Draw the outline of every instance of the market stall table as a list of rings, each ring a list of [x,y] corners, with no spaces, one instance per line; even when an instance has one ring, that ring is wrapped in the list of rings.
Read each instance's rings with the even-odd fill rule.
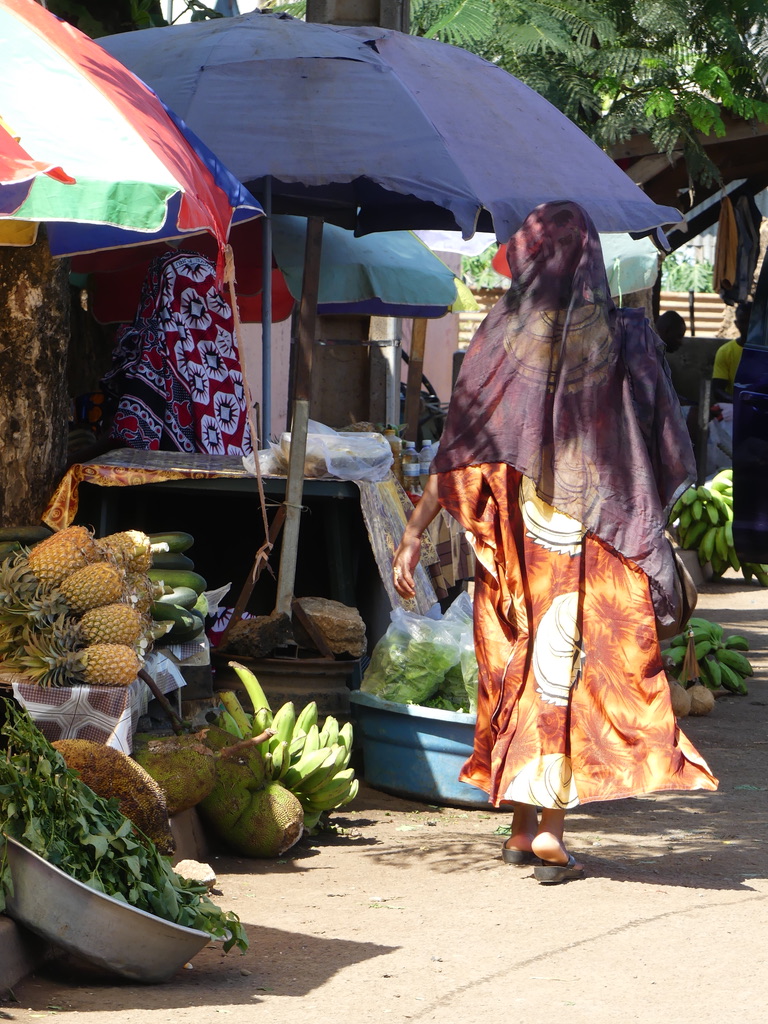
[[[42,519],[55,530],[69,526],[78,515],[82,487],[94,486],[99,489],[92,524],[100,536],[127,527],[153,530],[152,520],[165,515],[157,529],[186,528],[187,518],[200,509],[206,496],[219,504],[220,522],[204,518],[206,532],[215,538],[216,550],[208,555],[217,572],[232,567],[241,577],[232,581],[238,587],[262,541],[260,523],[252,506],[247,507],[249,531],[245,536],[229,519],[235,498],[258,498],[258,479],[247,472],[240,457],[137,450],[124,448],[70,467],[59,484]],[[305,479],[302,499],[314,522],[315,534],[304,550],[306,560],[317,563],[324,579],[308,581],[327,589],[325,596],[351,606],[360,605],[360,574],[366,576],[361,585],[369,605],[369,641],[374,642],[386,627],[390,608],[402,603],[391,585],[391,557],[400,539],[410,506],[409,500],[392,476],[379,483],[357,483],[329,477]],[[472,572],[468,549],[455,521],[441,515],[424,547],[423,567],[418,574],[418,594],[411,607],[422,614]],[[276,509],[285,498],[286,476],[264,475],[262,481],[267,504]],[[380,583],[360,563],[364,547],[369,547]],[[164,500],[173,501],[173,524],[161,507]],[[126,488],[131,488],[130,510],[125,500]],[[125,523],[132,510],[137,521]],[[237,549],[228,560],[226,547]],[[197,548],[192,553],[197,567]],[[205,565],[201,573],[208,578]]]
[[[50,742],[65,739],[83,739],[108,745],[129,754],[133,748],[133,738],[140,717],[146,713],[152,694],[144,681],[138,678],[129,686],[40,686],[19,672],[3,671],[0,663],[0,692],[8,688]],[[160,651],[151,651],[145,667],[163,694],[169,694],[185,686],[185,681],[178,667]]]

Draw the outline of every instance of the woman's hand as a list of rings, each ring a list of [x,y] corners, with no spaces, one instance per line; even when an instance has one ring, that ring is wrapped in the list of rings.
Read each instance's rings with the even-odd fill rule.
[[[438,497],[438,480],[436,475],[431,475],[423,494],[410,517],[399,546],[394,553],[393,562],[393,584],[398,594],[406,600],[414,599],[416,593],[413,573],[419,561],[421,548],[421,537],[423,532],[436,516],[440,508]]]
[[[413,572],[419,562],[421,547],[421,539],[420,535],[413,533],[409,535],[407,530],[402,540],[394,555],[393,562],[393,581],[395,589],[400,596],[406,600],[414,599],[416,593]]]

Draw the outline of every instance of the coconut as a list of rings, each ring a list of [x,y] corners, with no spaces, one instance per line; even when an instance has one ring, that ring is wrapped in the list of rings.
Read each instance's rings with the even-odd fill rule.
[[[714,693],[702,684],[696,684],[687,689],[691,699],[691,706],[690,713],[697,716],[706,715],[710,713],[714,707],[715,701]]]
[[[691,713],[691,692],[681,685],[678,681],[671,679],[669,682],[669,686],[672,708],[676,717],[684,717]]]

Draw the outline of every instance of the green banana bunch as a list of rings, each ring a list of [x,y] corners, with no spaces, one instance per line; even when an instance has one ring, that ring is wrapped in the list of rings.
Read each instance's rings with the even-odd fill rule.
[[[747,582],[751,582],[753,578],[763,587],[768,586],[768,565],[748,562],[742,563],[742,573],[744,578]]]
[[[671,638],[669,649],[665,651],[667,662],[671,667],[671,674],[678,677],[682,668],[688,641],[688,630],[692,631],[696,656],[701,672],[701,682],[709,688],[715,690],[722,688],[734,693],[744,695],[748,692],[745,679],[753,674],[752,665],[742,652],[749,650],[749,644],[745,637],[735,634],[725,637],[722,626],[697,617],[692,617],[685,632]]]
[[[335,717],[329,716],[319,726],[317,703],[311,701],[297,714],[294,703],[288,701],[273,714],[263,690],[251,671],[237,662],[230,662],[248,694],[254,709],[252,715],[247,715],[232,690],[220,694],[223,706],[216,724],[241,736],[258,736],[268,728],[272,734],[259,745],[268,781],[276,781],[294,793],[304,808],[304,825],[307,830],[315,829],[323,815],[350,802],[357,795],[359,783],[349,765],[352,752],[353,728],[349,721],[341,725]]]
[[[732,525],[733,509],[732,495],[726,488],[725,477],[713,480],[711,489],[705,486],[691,487],[677,500],[670,515],[670,522],[675,525],[680,546],[686,549],[697,550],[700,564],[712,563],[714,575],[721,575],[729,567],[739,569],[739,562],[734,550]]]
[[[742,573],[747,583],[754,578],[761,586],[768,586],[768,566],[751,563],[741,564],[734,547],[733,523],[733,486],[731,469],[723,469],[711,480],[709,486],[689,487],[672,507],[669,522],[676,531],[681,548],[697,551],[700,565],[711,564],[714,577],[722,576],[729,568]]]

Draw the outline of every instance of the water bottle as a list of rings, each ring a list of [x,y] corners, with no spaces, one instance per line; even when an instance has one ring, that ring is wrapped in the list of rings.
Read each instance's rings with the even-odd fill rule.
[[[420,467],[419,454],[416,449],[414,441],[405,441],[402,456],[402,468],[404,480],[404,488],[409,494],[417,495],[421,494],[420,475]]]
[[[419,454],[419,469],[420,481],[422,492],[426,489],[429,479],[431,462],[434,456],[434,449],[431,440],[425,441]]]

